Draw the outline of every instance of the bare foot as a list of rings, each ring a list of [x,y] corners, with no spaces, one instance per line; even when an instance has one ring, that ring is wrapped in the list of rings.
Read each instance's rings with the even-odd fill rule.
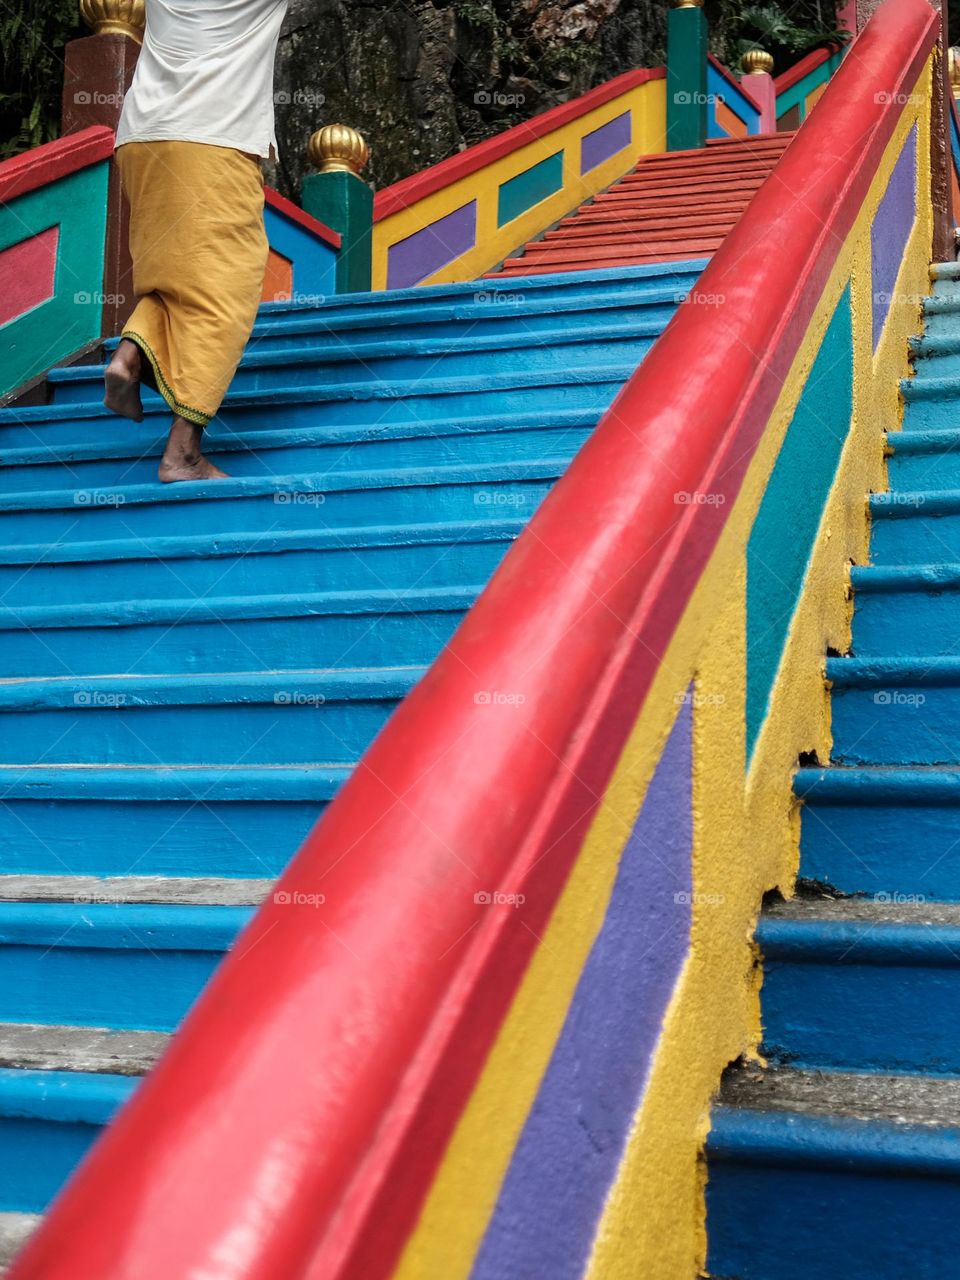
[[[122,339],[116,350],[112,359],[105,372],[105,392],[104,405],[119,415],[140,423],[144,416],[140,392],[141,360],[139,347],[129,339]]]
[[[202,428],[179,417],[174,420],[158,472],[159,480],[164,483],[229,478],[226,473],[215,466],[200,451]]]
[[[159,479],[165,483],[222,478],[229,478],[228,474],[211,463],[200,453],[193,458],[184,458],[175,463],[162,460],[158,471]]]

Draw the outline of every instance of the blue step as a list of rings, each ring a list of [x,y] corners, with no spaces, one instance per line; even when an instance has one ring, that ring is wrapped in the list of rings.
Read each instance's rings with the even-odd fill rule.
[[[0,1022],[172,1031],[177,1026],[252,913],[248,907],[117,904],[0,902]]]
[[[0,1069],[0,1201],[7,1210],[30,1213],[43,1211],[77,1163],[82,1159],[103,1128],[135,1089],[137,1081],[126,1076],[86,1072]]]
[[[0,1175],[0,1213],[39,1214],[136,1082],[82,1053],[90,1034],[152,1036],[166,1042],[255,908],[285,866],[398,703],[440,652],[518,535],[696,281],[703,261],[510,280],[508,286],[476,282],[265,306],[221,410],[205,433],[205,448],[231,478],[187,486],[162,486],[155,477],[170,413],[156,394],[146,393],[143,423],[121,421],[102,407],[102,366],[84,365],[50,371],[51,404],[0,408],[0,787],[0,1156],[24,1177]],[[42,1072],[11,1050],[33,1031],[48,1033],[54,1049]],[[63,1053],[75,1055],[76,1071],[61,1071]]]
[[[710,259],[703,258],[666,263],[518,277],[503,281],[486,280],[457,282],[328,297],[316,302],[286,301],[261,304],[253,332],[257,340],[274,325],[321,325],[324,329],[347,334],[367,330],[377,333],[391,326],[409,327],[481,320],[492,315],[501,321],[512,316],[563,311],[588,311],[638,303],[649,305],[676,304],[687,295]]]
[[[300,669],[305,660],[320,668],[342,663],[360,667],[427,664],[436,657],[482,589],[481,583],[461,587],[328,593],[311,595],[256,596],[27,607],[0,610],[0,667],[7,678],[54,676],[126,674],[240,672]]]
[[[914,895],[890,899],[882,894],[879,899],[795,900],[763,913],[756,933],[763,961],[762,1013],[764,1054],[774,1061],[812,1069],[955,1074],[960,1071],[960,904],[924,903]]]
[[[920,493],[960,489],[960,429],[945,429],[938,430],[905,430],[887,435],[887,441],[891,454],[889,460],[889,477],[891,490]]]
[[[250,431],[234,436],[212,428],[205,439],[205,450],[222,469],[235,476],[301,475],[478,463],[515,462],[550,456],[571,458],[587,439],[599,416],[598,409],[531,414],[508,413],[446,424],[382,424]],[[118,436],[51,448],[39,441],[28,447],[2,450],[0,460],[10,471],[0,492],[53,489],[66,486],[77,489],[134,485],[156,482],[158,460],[165,442],[164,432],[147,439],[138,428]]]
[[[900,764],[925,765],[950,764],[960,759],[960,657],[911,656],[905,657],[828,658],[827,675],[832,684],[833,761],[838,764]]]
[[[498,377],[534,372],[538,377],[552,370],[564,373],[582,364],[597,368],[639,364],[665,324],[655,320],[644,325],[631,315],[617,323],[610,321],[602,327],[571,330],[563,326],[538,326],[522,344],[511,334],[422,339],[381,338],[358,344],[318,339],[306,346],[260,351],[251,343],[238,368],[230,387],[237,392],[323,385],[329,389],[389,383],[393,389],[414,387],[425,377],[448,379],[483,377],[488,371]],[[83,365],[50,372],[49,379],[55,405],[97,403],[103,399],[103,366]],[[144,391],[144,395],[161,402],[155,392]]]
[[[960,374],[960,333],[943,332],[941,328],[934,332],[930,332],[929,327],[924,334],[913,339],[911,343],[911,352],[914,358],[914,366],[917,379],[924,381],[928,378],[952,378]]]
[[[423,674],[423,667],[343,669],[177,676],[113,676],[23,680],[0,683],[0,764],[34,763],[197,764],[301,764],[356,761],[385,722],[393,708]]]
[[[350,772],[350,765],[297,767],[128,765],[54,765],[0,766],[0,874],[168,877],[277,878]]]
[[[141,537],[227,532],[328,528],[340,523],[381,525],[417,522],[428,510],[435,521],[489,520],[520,512],[528,519],[568,463],[566,458],[548,458],[515,463],[488,463],[383,471],[343,472],[330,477],[306,475],[238,478],[170,485],[156,483],[97,489],[56,490],[0,494],[0,546],[13,542],[54,542],[130,536],[133,527]]]
[[[908,431],[917,431],[947,429],[952,430],[960,427],[960,378],[948,375],[941,376],[929,371],[924,371],[913,378],[905,379],[901,382],[901,390],[905,404],[903,427]]]
[[[681,300],[692,290],[708,259],[537,276],[503,282],[476,281],[330,297],[315,304],[294,301],[261,304],[250,344],[259,350],[267,346],[337,335],[350,344],[393,332],[426,337],[476,333],[490,330],[527,338],[539,323],[556,323],[562,317],[572,327],[606,323],[606,317],[627,312],[662,317],[664,326]],[[105,344],[109,351],[116,345],[116,337]]]
[[[708,1147],[708,1271],[717,1280],[929,1280],[952,1274],[960,1248],[960,1102],[955,1081],[773,1070],[763,1080],[732,1087],[728,1080],[712,1115]]]
[[[272,595],[287,589],[292,597],[325,592],[410,591],[487,582],[524,523],[515,518],[477,523],[469,521],[348,531],[348,538],[338,529],[159,537],[64,543],[58,546],[28,543],[0,548],[0,609],[128,600],[135,594],[150,600]]]
[[[856,655],[861,658],[873,657],[908,658],[916,653],[921,642],[924,655],[945,657],[955,653],[960,622],[960,564],[933,564],[866,567],[854,567],[850,573],[854,593],[854,617],[853,638]]]
[[[575,374],[569,368],[453,377],[425,376],[413,388],[390,382],[278,387],[263,390],[229,391],[205,438],[226,440],[268,430],[287,432],[328,428],[412,426],[449,435],[451,423],[487,418],[494,426],[503,415],[551,415],[570,412],[588,413],[596,420],[635,369],[635,361],[618,364],[575,364]],[[155,397],[151,398],[143,424],[121,421],[98,402],[0,408],[0,462],[8,450],[89,446],[91,442],[128,440],[151,448],[169,425],[170,411]]]
[[[803,802],[801,813],[800,876],[830,885],[843,894],[861,894],[890,901],[921,897],[924,901],[955,900],[960,884],[960,764],[942,768],[862,767],[803,768],[797,772],[794,787]]]
[[[960,490],[936,490],[897,490],[887,494],[871,495],[870,507],[872,517],[871,558],[874,565],[960,563]]]

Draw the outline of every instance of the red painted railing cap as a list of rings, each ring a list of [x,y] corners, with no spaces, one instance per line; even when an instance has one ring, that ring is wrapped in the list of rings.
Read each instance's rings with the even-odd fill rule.
[[[37,189],[107,158],[112,154],[114,147],[114,132],[105,126],[92,126],[30,150],[0,163],[0,203],[7,203],[16,197]]]
[[[305,211],[271,187],[265,186],[265,201],[268,206],[298,224],[334,248],[339,249],[342,243],[341,235]]]

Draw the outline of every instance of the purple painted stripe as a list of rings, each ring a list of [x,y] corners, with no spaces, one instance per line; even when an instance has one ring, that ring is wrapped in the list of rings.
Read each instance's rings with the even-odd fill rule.
[[[692,886],[692,716],[689,698],[679,713],[622,856],[606,917],[589,955],[547,1071],[516,1148],[495,1209],[471,1273],[471,1280],[576,1280],[583,1274],[603,1207],[621,1161],[627,1136],[644,1092],[666,1009],[689,948]]]
[[[872,316],[873,350],[877,348],[892,304],[895,285],[916,214],[917,146],[917,126],[914,125],[902,149],[874,218],[871,230],[872,282]]]
[[[476,226],[477,210],[476,199],[390,246],[388,253],[387,288],[409,287],[417,284],[473,247],[476,241]]]
[[[580,173],[584,174],[630,144],[632,135],[632,114],[628,110],[581,138],[581,156]]]

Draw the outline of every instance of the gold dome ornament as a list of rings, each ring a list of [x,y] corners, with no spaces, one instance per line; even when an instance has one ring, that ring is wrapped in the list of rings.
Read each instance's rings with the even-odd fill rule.
[[[369,150],[366,142],[359,132],[348,126],[340,124],[331,124],[312,134],[307,145],[308,156],[320,173],[339,172],[348,172],[358,176],[369,159]]]
[[[703,8],[703,0],[671,0],[672,7],[677,8]]]
[[[115,34],[124,34],[142,43],[145,26],[145,0],[80,0],[80,11],[83,19],[96,35]]]
[[[772,74],[774,66],[774,59],[772,55],[760,48],[748,50],[741,56],[741,67],[744,75],[767,74]]]

